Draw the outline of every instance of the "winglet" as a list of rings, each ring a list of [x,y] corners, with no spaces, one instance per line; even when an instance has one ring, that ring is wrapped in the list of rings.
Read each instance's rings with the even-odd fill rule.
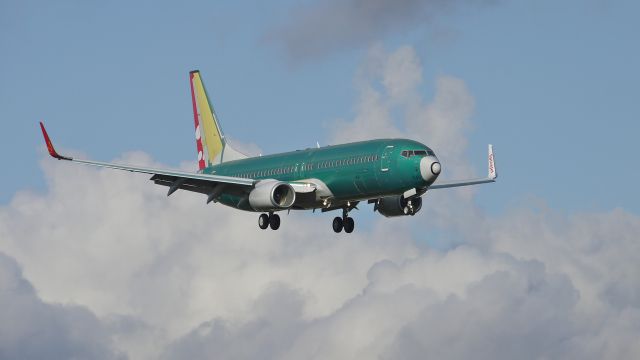
[[[53,157],[59,160],[72,160],[72,158],[59,155],[56,151],[48,135],[43,123],[41,122],[40,121],[40,125],[44,138],[49,154]]]
[[[493,147],[490,143],[488,146],[488,178],[494,181],[497,177],[497,172],[495,164],[493,149]]]

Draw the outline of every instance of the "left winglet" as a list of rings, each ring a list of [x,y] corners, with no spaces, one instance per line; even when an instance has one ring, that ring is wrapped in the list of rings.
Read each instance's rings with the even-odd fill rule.
[[[59,160],[72,160],[72,158],[60,155],[57,153],[52,143],[44,126],[43,122],[40,122],[40,125],[43,135],[49,154],[53,157]]]

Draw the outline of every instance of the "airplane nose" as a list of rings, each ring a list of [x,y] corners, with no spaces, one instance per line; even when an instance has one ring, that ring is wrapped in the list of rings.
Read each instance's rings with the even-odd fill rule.
[[[441,165],[435,157],[423,157],[420,162],[420,171],[422,178],[426,181],[433,181],[440,174],[441,170]]]

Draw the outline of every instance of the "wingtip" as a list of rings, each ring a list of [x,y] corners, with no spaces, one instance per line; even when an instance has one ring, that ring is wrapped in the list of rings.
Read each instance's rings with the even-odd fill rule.
[[[493,149],[493,145],[489,143],[488,148],[488,176],[491,180],[495,180],[497,177],[497,170],[495,165],[495,161]]]
[[[44,138],[47,149],[50,155],[51,156],[59,160],[72,160],[72,158],[66,157],[61,155],[57,153],[50,138],[42,121],[39,122],[41,129]]]

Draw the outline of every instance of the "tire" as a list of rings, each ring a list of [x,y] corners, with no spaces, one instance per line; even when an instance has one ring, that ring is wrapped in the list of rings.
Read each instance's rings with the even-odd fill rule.
[[[344,219],[344,230],[346,233],[350,233],[353,232],[355,225],[353,218],[349,217],[348,217]]]
[[[332,225],[334,232],[339,233],[342,231],[343,227],[343,222],[341,217],[334,217]]]
[[[259,217],[258,222],[259,228],[264,230],[265,229],[268,227],[269,227],[269,216],[266,214],[261,214]]]
[[[280,226],[280,218],[278,214],[272,214],[269,218],[269,225],[272,230],[277,230]]]

